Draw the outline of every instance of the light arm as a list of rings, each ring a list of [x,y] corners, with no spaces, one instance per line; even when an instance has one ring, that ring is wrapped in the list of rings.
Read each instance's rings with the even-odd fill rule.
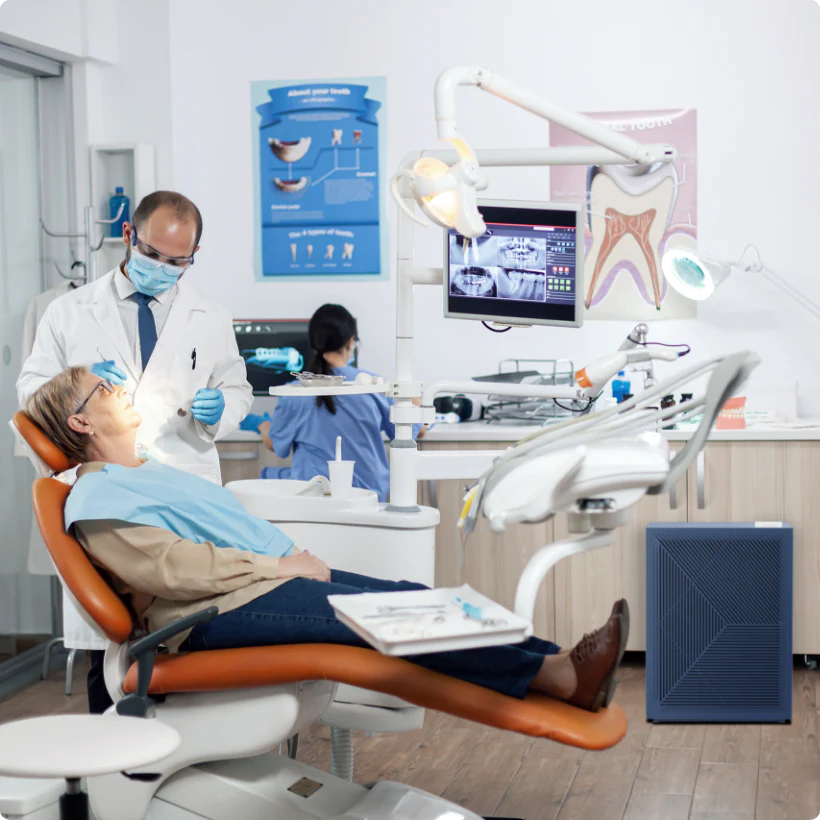
[[[810,313],[820,321],[820,306],[794,287],[786,280],[778,274],[765,267],[761,266],[757,271],[770,282],[775,285],[784,293],[795,301],[800,303],[801,307]]]
[[[452,142],[462,158],[474,159],[472,152],[458,134],[456,118],[455,91],[460,85],[475,86],[532,113],[566,128],[617,155],[617,162],[622,163],[625,159],[636,163],[649,164],[655,162],[669,163],[675,159],[675,149],[669,145],[647,145],[610,129],[587,116],[563,107],[525,89],[485,68],[474,66],[459,66],[444,71],[438,78],[435,88],[435,105],[438,135],[440,139]]]

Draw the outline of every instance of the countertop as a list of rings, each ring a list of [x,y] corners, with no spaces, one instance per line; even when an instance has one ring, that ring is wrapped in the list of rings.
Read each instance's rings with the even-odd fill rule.
[[[526,425],[517,425],[479,422],[475,421],[452,424],[437,424],[427,431],[422,442],[514,442],[525,436],[542,428]],[[759,424],[744,430],[712,430],[709,441],[820,441],[820,420],[813,421],[805,420],[796,424],[808,425],[813,424],[817,426],[777,426],[773,424]],[[221,439],[218,443],[258,442],[262,439],[257,433],[245,431],[237,431]],[[671,441],[684,441],[690,438],[694,428],[664,431],[664,435]]]

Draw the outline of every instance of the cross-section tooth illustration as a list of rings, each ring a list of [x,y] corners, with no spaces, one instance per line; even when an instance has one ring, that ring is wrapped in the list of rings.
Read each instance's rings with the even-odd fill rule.
[[[307,185],[309,180],[308,177],[303,177],[296,179],[283,179],[276,177],[273,181],[276,186],[280,191],[288,193],[295,193],[304,189]]]
[[[271,150],[276,158],[284,162],[291,163],[297,162],[303,158],[309,149],[312,141],[310,137],[306,137],[293,141],[283,141],[276,138],[269,138],[268,141]]]
[[[678,179],[674,165],[664,165],[644,171],[634,166],[591,166],[588,175],[588,220],[593,239],[585,260],[586,308],[593,306],[608,294],[620,272],[625,269],[630,272],[644,299],[660,311],[663,286],[660,259],[660,245],[669,226],[677,197]]]

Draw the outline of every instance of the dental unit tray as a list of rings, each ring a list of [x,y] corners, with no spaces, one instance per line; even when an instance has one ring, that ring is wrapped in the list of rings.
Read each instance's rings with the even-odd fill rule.
[[[482,417],[485,421],[506,423],[513,422],[543,425],[571,416],[585,408],[585,403],[567,400],[560,405],[552,399],[507,397],[491,394],[483,406]],[[543,386],[572,386],[575,382],[575,369],[572,361],[564,359],[552,360],[530,359],[507,359],[499,362],[499,373],[472,378],[474,381],[497,382]]]
[[[306,372],[292,372],[291,374],[299,383],[270,387],[268,392],[272,396],[319,396],[353,394],[387,393],[392,387],[388,382],[376,383],[361,383],[352,381],[346,382],[343,376],[331,376]]]
[[[534,633],[531,622],[513,613],[465,584],[461,587],[384,593],[365,593],[353,595],[332,595],[327,597],[338,618],[365,641],[383,654],[399,656],[458,650],[523,642]]]
[[[338,386],[344,384],[344,376],[335,376],[320,374],[316,374],[306,371],[301,372],[291,372],[291,375],[298,379],[298,380],[303,387],[334,386]]]

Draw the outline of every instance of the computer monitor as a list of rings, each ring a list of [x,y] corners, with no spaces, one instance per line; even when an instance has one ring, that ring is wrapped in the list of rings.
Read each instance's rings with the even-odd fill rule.
[[[490,321],[514,325],[546,325],[579,327],[583,324],[582,283],[584,248],[583,205],[488,200],[477,203],[487,228],[486,234],[468,241],[453,229],[446,234],[444,277],[444,317]]]
[[[239,351],[245,361],[248,380],[252,386],[254,395],[269,395],[269,388],[293,381],[292,372],[300,372],[308,368],[310,361],[310,347],[308,339],[308,320],[233,319],[233,327]]]

